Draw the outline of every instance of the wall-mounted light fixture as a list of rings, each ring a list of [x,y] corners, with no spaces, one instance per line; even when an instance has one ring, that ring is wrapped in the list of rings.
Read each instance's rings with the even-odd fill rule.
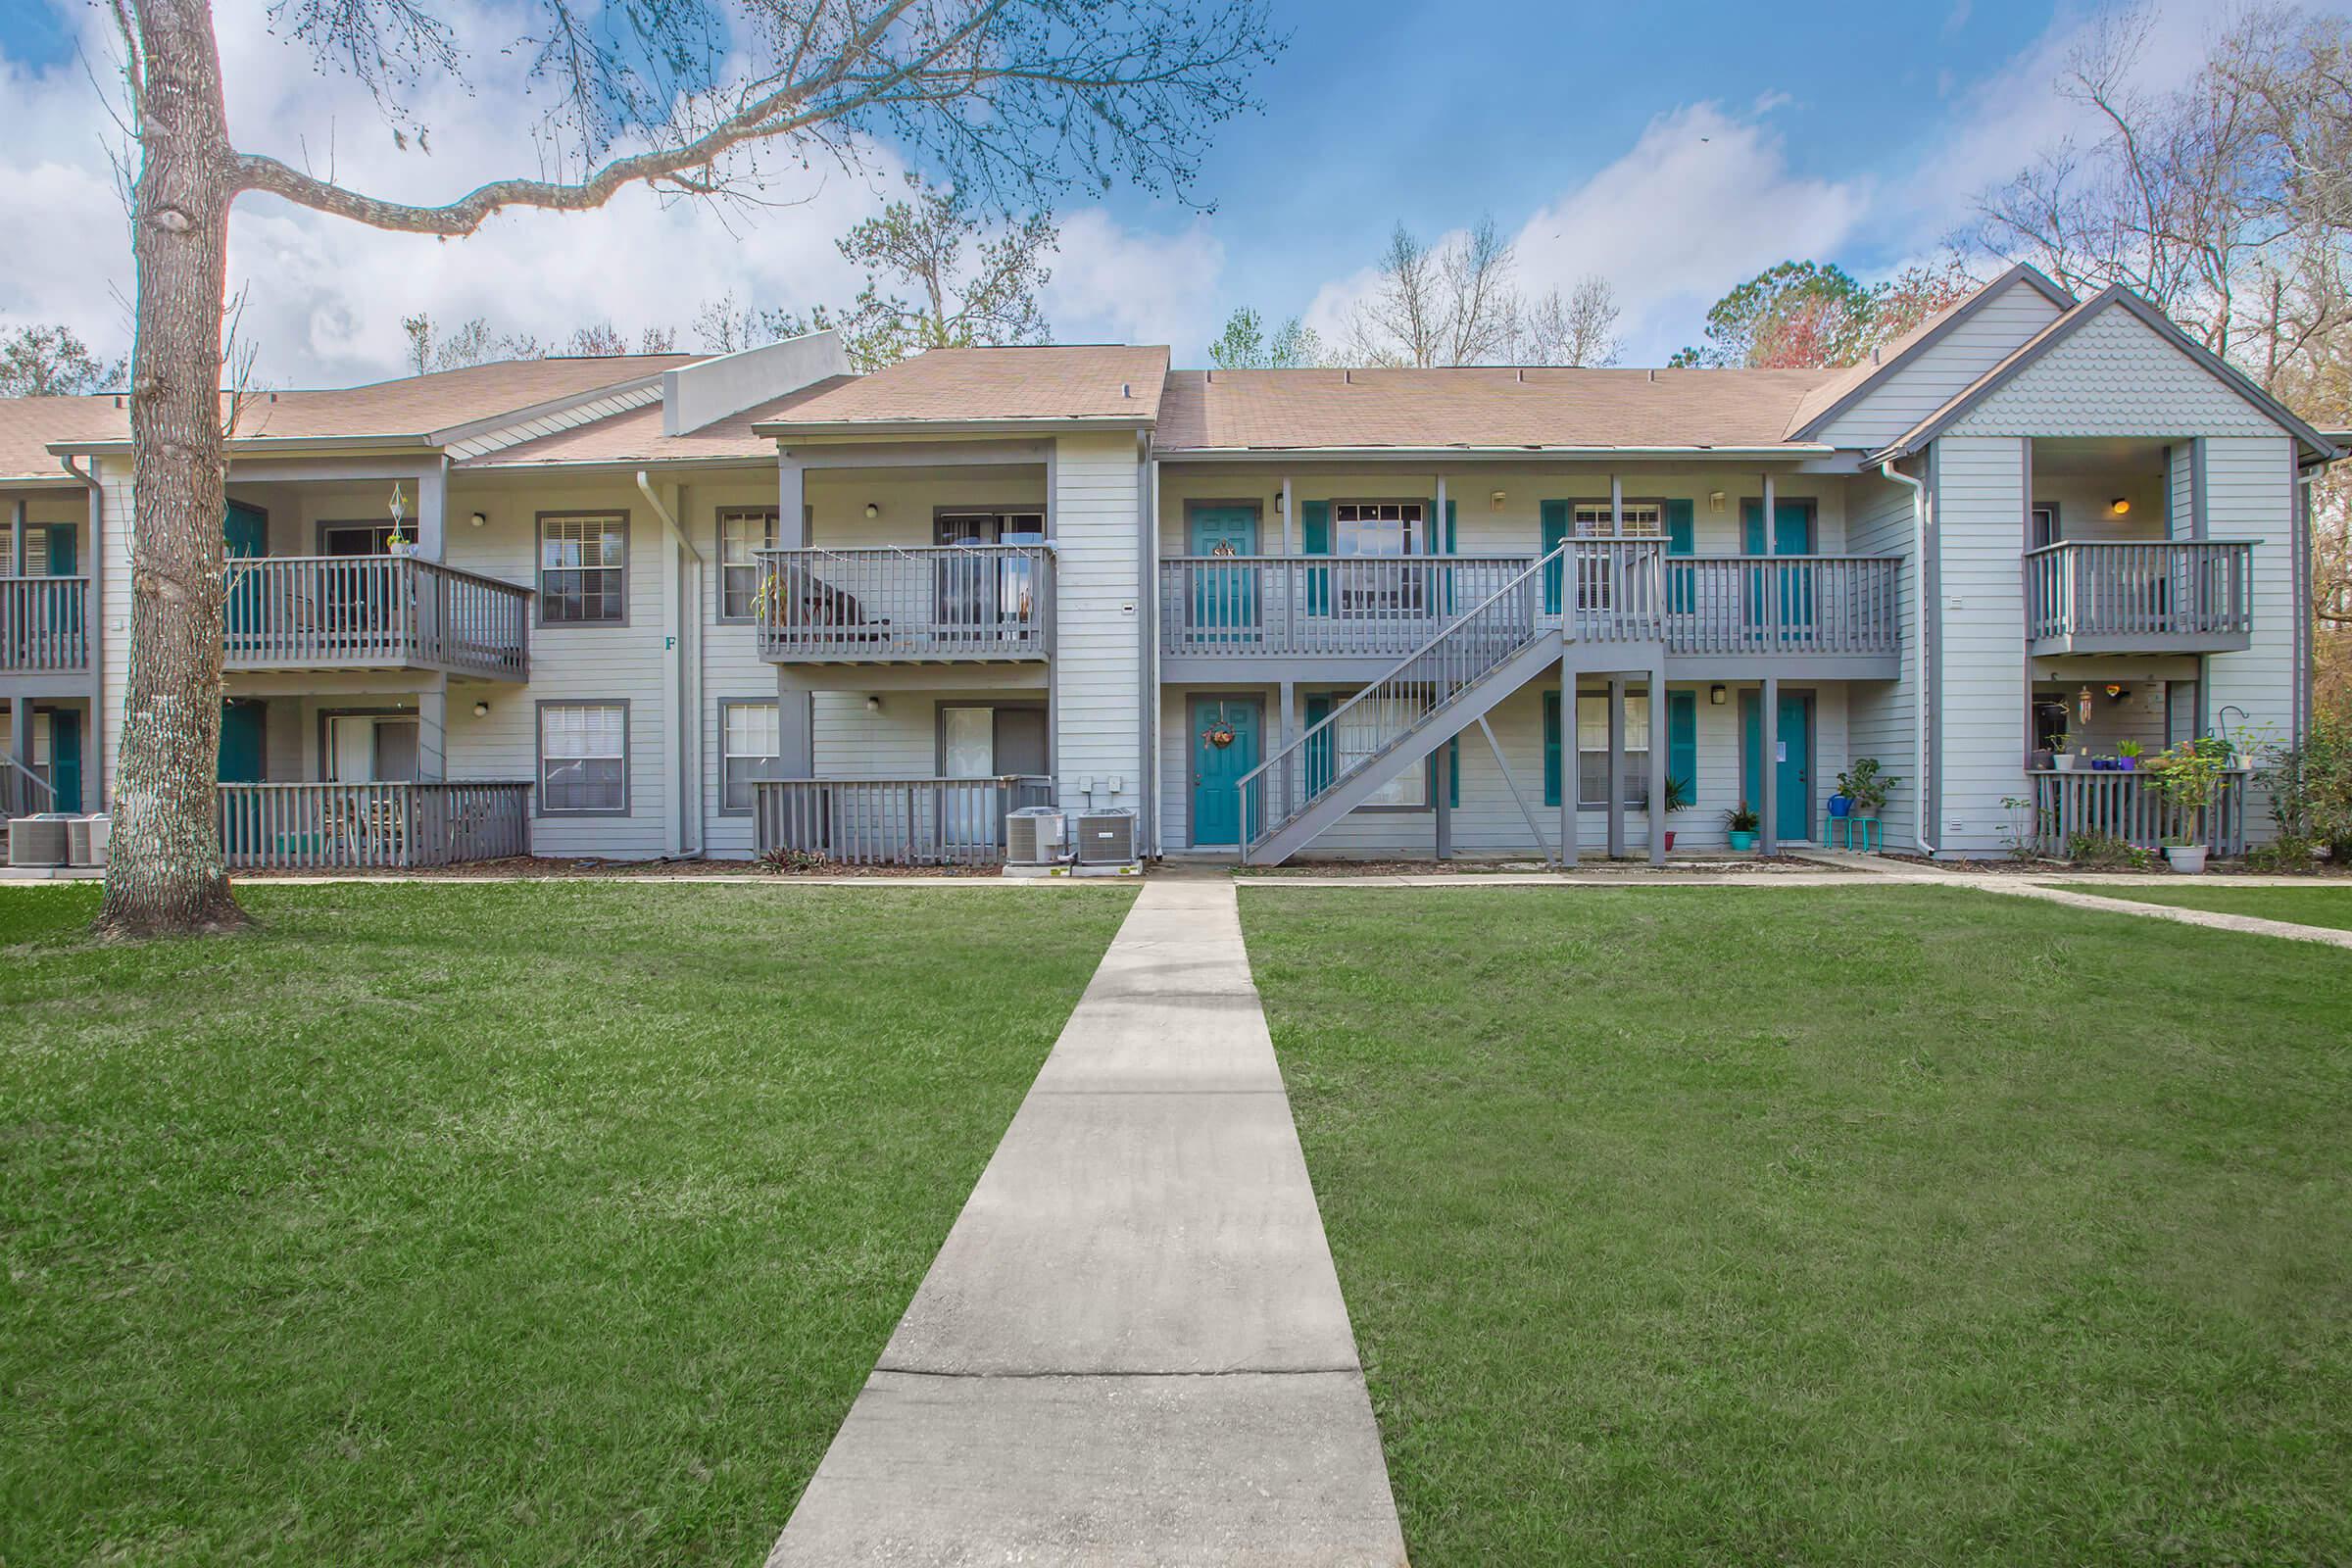
[[[1708,697],[1710,706],[1725,706],[1728,701],[1728,688],[1723,684],[1718,683],[1710,686]]]
[[[863,514],[869,521],[879,517],[879,508],[877,504],[868,501],[863,508]]]
[[[2131,510],[2131,504],[2128,497],[2116,497],[2109,502],[2109,510],[2112,516],[2121,517],[2127,515]]]
[[[477,701],[472,706],[472,712],[475,717],[487,717],[491,710],[490,706],[486,701]]]
[[[882,706],[879,696],[870,695],[865,700],[865,709],[870,713],[880,712]]]
[[[1708,499],[1708,505],[1710,513],[1723,513],[1726,509],[1726,493],[1721,491],[1709,492]]]
[[[1490,506],[1492,512],[1500,513],[1504,508],[1506,497],[1505,491],[1496,490],[1491,493]]]
[[[483,512],[476,511],[471,513],[469,518],[471,526],[478,529],[486,526],[487,518]]]

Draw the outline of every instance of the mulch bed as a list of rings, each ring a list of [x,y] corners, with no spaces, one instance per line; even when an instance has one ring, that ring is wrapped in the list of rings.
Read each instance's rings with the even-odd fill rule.
[[[781,880],[816,877],[868,878],[882,880],[915,877],[996,877],[1000,867],[952,865],[914,868],[869,865],[823,864],[793,872],[768,872],[756,861],[704,859],[629,860],[583,858],[515,857],[404,870],[259,870],[238,872],[237,881],[259,881],[294,877],[381,874],[405,879],[502,878],[558,880],[589,877],[682,880],[769,875]]]
[[[1253,877],[1344,877],[1458,876],[1473,879],[1482,875],[1545,873],[1555,869],[1542,860],[1344,860],[1293,862],[1277,867],[1233,866],[1233,875]],[[1567,870],[1577,876],[1617,876],[1635,880],[1664,874],[1692,873],[1710,875],[1770,875],[1793,873],[1869,874],[1861,869],[1793,857],[1729,856],[1719,859],[1670,858],[1664,868],[1653,868],[1645,859],[1613,861],[1590,857]]]

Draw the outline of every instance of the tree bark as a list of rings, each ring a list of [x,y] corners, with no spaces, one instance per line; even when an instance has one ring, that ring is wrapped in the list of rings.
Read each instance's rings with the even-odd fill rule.
[[[131,211],[136,302],[129,408],[134,450],[127,674],[115,794],[115,826],[97,930],[106,935],[138,936],[228,930],[247,923],[226,880],[216,804],[222,686],[224,448],[220,399],[227,224],[235,172],[209,0],[136,0],[137,50],[132,69],[142,157]]]

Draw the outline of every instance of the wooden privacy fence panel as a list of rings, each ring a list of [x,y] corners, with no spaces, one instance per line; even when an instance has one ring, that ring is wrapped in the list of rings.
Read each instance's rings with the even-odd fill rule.
[[[231,667],[266,668],[423,666],[498,679],[526,679],[530,590],[406,555],[358,557],[252,557],[228,562],[223,623],[223,658]]]
[[[761,567],[758,612],[763,657],[775,661],[1011,660],[1043,657],[1049,649],[1054,556],[1049,544],[1022,545],[771,550],[758,552]]]
[[[2188,837],[2195,825],[2193,811],[2167,799],[2148,778],[2135,771],[2046,771],[2033,773],[2035,852],[2060,858],[2076,835],[2094,835],[2121,840],[2143,849],[2159,849],[2166,838]],[[2214,855],[2227,858],[2243,855],[2246,845],[2246,774],[2225,774],[2217,783],[2204,815],[2204,841]]]
[[[415,868],[528,855],[530,783],[511,781],[451,782],[280,783],[225,783],[219,785],[219,820],[224,857],[230,869],[340,870]]]
[[[1009,776],[999,778],[809,779],[760,782],[755,785],[755,846],[760,855],[778,850],[806,852],[838,863],[859,865],[985,865],[1004,862],[1005,817],[1012,809],[1052,805],[1052,781],[1045,777]]]
[[[24,673],[76,672],[89,667],[86,617],[89,577],[77,576],[0,576],[0,670]]]
[[[2035,639],[2065,636],[2236,637],[2251,632],[2250,543],[2223,541],[2066,542],[2026,554],[2027,636]]]

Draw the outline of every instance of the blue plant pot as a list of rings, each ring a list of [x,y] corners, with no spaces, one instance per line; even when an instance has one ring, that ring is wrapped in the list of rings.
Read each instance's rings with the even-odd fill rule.
[[[1835,794],[1828,799],[1827,808],[1829,816],[1836,819],[1847,818],[1851,813],[1852,804],[1851,799],[1840,794]]]
[[[1753,832],[1731,831],[1728,835],[1729,846],[1732,851],[1741,853],[1750,852],[1755,849],[1758,835]]]

